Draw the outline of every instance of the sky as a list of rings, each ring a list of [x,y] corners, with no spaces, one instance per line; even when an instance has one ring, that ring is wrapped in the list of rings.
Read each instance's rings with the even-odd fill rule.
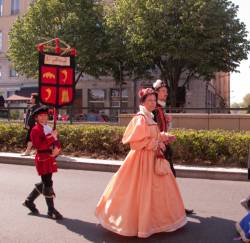
[[[248,56],[248,60],[244,61],[242,61],[240,67],[237,69],[241,72],[239,73],[231,73],[231,104],[235,102],[237,102],[237,103],[242,101],[245,94],[250,93],[250,53]],[[239,6],[239,10],[238,15],[239,19],[244,22],[249,33],[250,31],[250,16],[249,12],[250,6],[250,0],[230,0],[234,3]],[[249,40],[250,38],[250,32],[249,34]]]

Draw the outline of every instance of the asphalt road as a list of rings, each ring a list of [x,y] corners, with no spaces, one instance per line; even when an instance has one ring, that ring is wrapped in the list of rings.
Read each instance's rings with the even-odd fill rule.
[[[99,226],[94,214],[95,207],[101,194],[113,173],[94,172],[86,171],[60,170],[54,177],[54,183],[57,196],[55,203],[57,208],[65,216],[64,220],[57,222],[46,217],[46,206],[43,196],[37,200],[37,206],[42,214],[39,216],[33,216],[29,215],[27,210],[21,204],[34,185],[39,179],[33,167],[0,164],[0,216],[0,243],[64,243],[93,242],[100,243],[104,242],[111,243],[149,242],[186,243],[235,243],[234,237],[237,237],[234,227],[235,222],[242,218],[246,212],[240,207],[239,201],[250,193],[248,182],[220,181],[189,179],[178,179],[185,203],[187,208],[193,208],[197,214],[189,218],[189,224],[182,229],[173,233],[164,233],[155,235],[147,239],[128,238],[119,236],[106,230]]]

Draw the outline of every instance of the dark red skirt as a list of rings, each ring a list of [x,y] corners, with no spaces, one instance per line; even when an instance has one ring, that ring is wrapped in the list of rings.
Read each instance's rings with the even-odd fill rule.
[[[55,158],[50,156],[50,154],[36,154],[35,161],[36,168],[39,175],[39,176],[48,174],[57,172],[57,164]]]

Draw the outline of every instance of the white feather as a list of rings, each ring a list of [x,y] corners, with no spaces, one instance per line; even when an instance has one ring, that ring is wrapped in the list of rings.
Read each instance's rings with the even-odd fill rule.
[[[159,79],[157,80],[153,83],[154,90],[155,89],[160,88],[162,85],[163,81]]]

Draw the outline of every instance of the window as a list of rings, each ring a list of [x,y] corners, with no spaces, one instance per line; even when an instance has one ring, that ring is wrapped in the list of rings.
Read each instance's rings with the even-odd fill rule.
[[[0,0],[0,17],[3,16],[3,0]]]
[[[14,68],[10,68],[10,77],[18,77],[18,73],[17,72]]]
[[[120,89],[111,89],[111,107],[120,107],[120,100],[121,102],[120,93]],[[128,103],[128,90],[126,89],[122,89],[122,108],[127,107]]]
[[[105,105],[106,94],[106,90],[104,89],[88,89],[88,110],[85,119],[87,120],[85,121],[96,122],[101,122],[105,121],[103,116],[101,115],[105,114],[105,110],[103,109]]]
[[[90,109],[101,108],[105,107],[104,106],[105,99],[106,97],[106,93],[104,89],[89,89],[88,92],[88,105]]]
[[[0,52],[2,50],[3,46],[3,34],[0,30]]]
[[[9,97],[13,95],[15,95],[15,91],[7,91],[7,97]]]
[[[11,0],[11,15],[15,15],[19,14],[20,10],[19,0]]]
[[[111,121],[116,121],[118,120],[118,116],[120,112],[124,114],[128,113],[128,110],[125,108],[128,108],[128,89],[123,88],[122,91],[122,97],[120,97],[120,89],[111,89],[110,98],[111,107],[115,109],[111,109],[110,113]]]

